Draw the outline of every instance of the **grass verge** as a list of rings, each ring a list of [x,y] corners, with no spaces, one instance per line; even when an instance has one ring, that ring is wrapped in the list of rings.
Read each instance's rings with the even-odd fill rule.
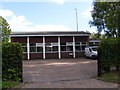
[[[15,86],[16,85],[20,84],[20,82],[12,81],[3,81],[2,84],[2,88],[11,88]]]
[[[100,75],[102,76],[97,79],[101,80],[114,83],[119,83],[120,85],[120,77],[118,72],[116,71],[110,71],[112,72],[105,73],[102,75]]]

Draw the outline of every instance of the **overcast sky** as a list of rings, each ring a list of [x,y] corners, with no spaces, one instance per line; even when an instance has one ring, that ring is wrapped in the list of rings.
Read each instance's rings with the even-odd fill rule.
[[[44,2],[46,1],[33,2],[29,2],[31,0],[27,0],[29,1],[27,2],[14,2],[14,0],[11,2],[1,2],[0,5],[0,16],[3,16],[8,22],[9,23],[12,30],[13,31],[19,32],[20,31],[24,32],[35,31],[72,31],[77,31],[76,24],[76,13],[75,8],[77,8],[78,16],[78,27],[79,27],[78,31],[87,31],[85,30],[92,32],[96,32],[96,28],[94,27],[90,28],[89,21],[92,20],[90,11],[91,11],[93,6],[92,5],[92,1],[87,2],[79,1],[79,2],[77,1],[73,2],[75,1],[70,2],[63,0],[51,0]]]

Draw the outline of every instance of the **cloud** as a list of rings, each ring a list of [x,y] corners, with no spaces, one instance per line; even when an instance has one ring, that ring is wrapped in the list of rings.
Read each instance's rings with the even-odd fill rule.
[[[65,1],[63,0],[51,0],[51,2],[54,2],[60,4],[64,4]]]
[[[8,10],[4,10],[0,9],[0,15],[4,17],[14,16],[12,15],[14,15],[12,11]]]
[[[32,22],[28,21],[25,16],[17,16],[10,10],[4,10],[0,9],[0,16],[4,17],[10,25],[12,31],[17,32],[21,32],[19,31],[25,32],[40,31],[74,31],[69,28],[63,25],[50,25],[52,24],[46,25],[36,25]]]
[[[45,31],[70,31],[71,29],[63,25],[52,25],[48,24],[50,25],[37,25],[35,26],[36,30],[42,31],[40,30]]]
[[[93,6],[90,7],[82,12],[81,14],[83,18],[91,18],[91,11],[93,10]]]
[[[93,0],[1,0],[4,2],[55,2],[61,4],[63,4],[65,2],[93,2]],[[115,1],[113,0],[107,0],[110,1]],[[116,1],[117,1],[118,0],[116,0]]]

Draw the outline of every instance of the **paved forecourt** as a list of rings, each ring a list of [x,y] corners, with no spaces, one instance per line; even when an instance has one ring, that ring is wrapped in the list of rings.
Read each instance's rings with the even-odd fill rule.
[[[21,88],[114,88],[118,87],[118,85],[113,83],[104,82],[96,79],[97,75],[97,62],[96,60],[81,58],[77,58],[79,59],[56,59],[34,60],[27,60],[23,62],[23,80],[25,83],[25,85]]]

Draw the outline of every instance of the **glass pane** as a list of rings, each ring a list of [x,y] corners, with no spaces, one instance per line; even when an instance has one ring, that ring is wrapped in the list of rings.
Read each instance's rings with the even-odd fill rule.
[[[30,46],[36,46],[36,44],[30,44]]]
[[[51,46],[58,46],[58,43],[51,43]]]
[[[85,47],[87,46],[82,46],[82,50],[85,50]]]
[[[75,45],[80,45],[80,42],[76,42]]]
[[[66,51],[66,46],[61,46],[61,51]]]
[[[30,47],[30,52],[36,52],[36,47]]]
[[[97,48],[92,48],[93,51],[97,51]]]
[[[22,46],[23,52],[27,52],[27,47],[23,47]]]
[[[62,43],[59,45],[66,45],[66,43]]]
[[[43,52],[43,48],[41,47],[37,47],[37,52]]]
[[[36,46],[43,46],[43,43],[36,43]]]
[[[67,51],[73,51],[73,46],[67,46]]]
[[[51,43],[46,43],[45,46],[51,46]]]
[[[86,45],[86,42],[82,42],[82,45]]]
[[[53,46],[52,51],[58,51],[58,46]]]
[[[75,46],[76,51],[81,51],[81,50],[80,46]]]
[[[66,45],[68,46],[72,46],[73,44],[73,42],[67,42]]]
[[[46,52],[51,52],[51,47],[47,47],[45,48]]]

